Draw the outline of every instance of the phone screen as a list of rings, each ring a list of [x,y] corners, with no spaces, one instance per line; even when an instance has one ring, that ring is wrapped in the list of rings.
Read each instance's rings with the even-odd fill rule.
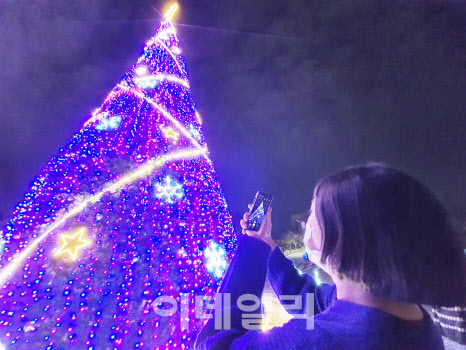
[[[258,191],[254,200],[252,208],[250,212],[250,216],[248,222],[248,230],[254,231],[258,231],[270,205],[273,199],[273,195],[264,192]]]

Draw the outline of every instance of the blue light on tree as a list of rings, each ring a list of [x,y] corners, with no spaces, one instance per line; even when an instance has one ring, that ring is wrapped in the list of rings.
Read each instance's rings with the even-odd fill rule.
[[[177,200],[182,198],[184,193],[182,185],[175,180],[170,177],[171,176],[166,176],[162,182],[157,184],[155,190],[155,194],[157,198],[163,200],[168,203],[171,204],[175,203]]]
[[[158,81],[156,76],[148,75],[144,76],[141,76],[132,78],[134,82],[139,88],[144,89],[150,89],[155,88],[155,86],[160,82]]]
[[[219,279],[224,273],[227,266],[226,253],[223,247],[222,247],[212,240],[210,244],[204,252],[205,259],[206,257],[205,265],[208,271],[213,274]]]
[[[101,130],[110,130],[115,129],[120,125],[122,118],[119,116],[114,116],[109,118],[108,118],[101,121],[96,127],[96,129]]]
[[[203,140],[202,139],[202,137],[200,133],[197,129],[193,124],[190,124],[189,126],[189,130],[194,137],[199,141]]]

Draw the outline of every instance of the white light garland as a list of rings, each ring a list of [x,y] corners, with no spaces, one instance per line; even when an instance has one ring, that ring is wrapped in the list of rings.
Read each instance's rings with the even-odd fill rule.
[[[134,82],[136,86],[142,89],[147,89],[154,88],[159,82],[164,81],[173,82],[187,88],[191,88],[188,82],[175,76],[159,74],[156,75],[149,75],[137,76],[133,78],[133,82]]]
[[[65,214],[56,218],[53,224],[45,227],[45,231],[39,233],[38,237],[30,241],[26,248],[22,251],[14,256],[9,263],[0,270],[0,287],[4,285],[10,275],[16,271],[16,270],[25,259],[32,254],[39,244],[46,239],[49,234],[56,229],[67,220],[78,214],[90,204],[95,203],[107,193],[116,193],[127,184],[151,174],[156,169],[164,165],[166,162],[181,159],[187,159],[202,156],[206,156],[207,148],[200,148],[196,149],[188,149],[173,152],[148,161],[144,165],[115,182],[111,183],[106,186],[98,193],[79,201],[75,202]]]

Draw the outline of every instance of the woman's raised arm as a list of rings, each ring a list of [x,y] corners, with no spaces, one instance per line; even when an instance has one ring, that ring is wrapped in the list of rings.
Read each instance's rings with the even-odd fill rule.
[[[300,274],[291,260],[285,257],[279,247],[276,247],[269,256],[268,263],[267,279],[278,298],[289,314],[302,314],[306,312],[307,308],[308,293],[313,293],[314,307],[313,313],[317,314],[322,312],[331,306],[336,297],[336,290],[335,285],[323,284],[318,285],[312,277],[308,274]],[[299,302],[300,299],[302,308],[290,308],[289,306]],[[285,298],[291,300],[284,300],[284,295],[289,296],[296,296],[296,298]]]

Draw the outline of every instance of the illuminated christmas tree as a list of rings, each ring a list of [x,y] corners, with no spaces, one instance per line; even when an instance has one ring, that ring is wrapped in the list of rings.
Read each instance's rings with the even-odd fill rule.
[[[147,43],[142,55],[68,143],[41,170],[3,230],[0,261],[0,343],[8,349],[164,349],[191,348],[196,335],[206,320],[195,315],[194,296],[213,297],[235,249],[236,241],[230,215],[211,161],[201,129],[201,119],[196,111],[187,75],[186,66],[171,18],[173,7],[154,35]]]

